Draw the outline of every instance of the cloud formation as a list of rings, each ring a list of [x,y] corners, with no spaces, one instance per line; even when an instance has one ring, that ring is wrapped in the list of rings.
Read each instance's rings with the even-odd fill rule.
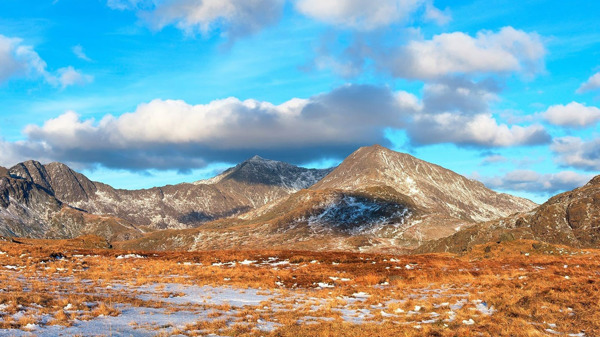
[[[433,113],[429,106],[435,98],[430,95],[423,103],[414,95],[403,91],[393,92],[389,88],[366,85],[345,85],[332,91],[305,99],[295,98],[278,105],[262,101],[228,98],[204,104],[193,105],[177,100],[155,100],[138,106],[135,111],[117,116],[107,115],[99,121],[81,118],[76,112],[69,111],[40,125],[29,125],[23,130],[27,140],[16,143],[4,143],[5,150],[0,155],[0,163],[9,165],[17,154],[26,158],[46,158],[80,166],[100,164],[107,167],[133,170],[158,169],[188,169],[202,167],[214,161],[237,162],[257,154],[275,159],[301,163],[327,158],[342,158],[360,146],[374,144],[390,145],[384,131],[389,128],[400,130],[405,129],[416,145],[445,142],[471,146],[490,147],[535,144],[546,134],[536,126],[527,127],[499,125],[491,115],[478,113],[469,114]],[[457,100],[457,106],[465,103]]]
[[[107,4],[110,8],[120,10],[136,10],[139,17],[146,21],[153,28],[159,30],[169,25],[173,25],[188,34],[199,33],[204,36],[209,36],[215,33],[225,35],[230,38],[234,38],[255,33],[278,22],[283,12],[284,0],[204,0],[200,1],[194,0],[108,0]]]
[[[544,118],[554,125],[578,128],[588,127],[597,124],[600,120],[600,109],[595,107],[589,107],[583,104],[576,102],[572,102],[566,105],[555,105],[548,108],[543,114]]]
[[[490,111],[489,105],[498,99],[497,94],[501,91],[500,86],[494,81],[489,79],[476,82],[462,77],[455,77],[445,79],[425,85],[424,89],[422,110],[413,117],[413,122],[407,126],[407,132],[412,143],[416,145],[425,145],[441,143],[451,143],[461,146],[486,147],[502,147],[526,145],[537,145],[550,143],[551,137],[541,125],[524,126],[499,124]]]
[[[13,77],[34,76],[48,76],[46,69],[46,64],[34,50],[32,46],[23,45],[23,40],[18,38],[10,38],[0,34],[0,82],[4,82]]]
[[[419,0],[379,0],[375,6],[372,1],[366,0],[342,0],[332,1],[310,0],[298,0],[296,3],[296,8],[300,13],[317,20],[335,26],[363,31],[367,31],[389,26],[395,23],[407,20],[413,14],[418,10],[425,7],[425,19],[442,24],[447,23],[450,19],[449,14],[442,11],[434,7],[431,1]]]
[[[576,93],[583,93],[595,90],[600,89],[600,72],[598,72],[593,75],[577,89]]]
[[[253,100],[240,101],[234,97],[198,105],[191,105],[182,101],[168,100],[156,100],[141,105],[133,112],[116,117],[108,115],[98,121],[84,119],[71,111],[47,121],[42,125],[30,125],[23,130],[28,139],[20,144],[20,152],[35,158],[43,151],[54,160],[84,164],[100,163],[106,167],[131,169],[166,168],[184,169],[204,166],[209,161],[240,161],[255,154],[298,163],[325,157],[343,157],[361,145],[377,143],[388,144],[383,131],[387,127],[401,128],[409,114],[418,109],[418,99],[412,95],[404,92],[395,93],[387,88],[364,85],[346,85],[330,92],[305,99],[293,99],[279,105]]]
[[[414,144],[423,145],[442,143],[452,143],[461,146],[484,147],[503,147],[547,144],[552,139],[541,125],[533,125],[525,127],[516,125],[510,126],[498,123],[491,114],[480,114],[469,116],[447,113],[441,114],[427,115],[418,115],[408,129],[409,136]]]
[[[388,71],[395,77],[415,79],[432,79],[455,74],[474,74],[507,73],[517,72],[531,75],[544,70],[544,58],[546,51],[539,35],[535,33],[529,33],[509,27],[504,27],[499,32],[479,31],[474,38],[462,32],[446,33],[434,36],[431,40],[413,40],[391,52],[386,52],[378,54],[375,61],[379,67]]]
[[[423,38],[416,30],[405,30],[405,36],[399,39],[398,32],[394,35],[366,34],[354,34],[348,43],[340,43],[337,38],[329,38],[319,47],[314,61],[319,69],[328,68],[343,76],[362,73],[366,65],[372,65],[375,71],[385,73],[397,78],[428,81],[457,76],[467,76],[471,77],[495,75],[503,76],[517,74],[526,77],[532,77],[545,71],[545,60],[546,50],[540,36],[534,32],[527,32],[508,26],[496,32],[483,30],[472,36],[462,32],[443,33],[428,39]]]
[[[40,125],[29,125],[23,131],[27,139],[18,143],[4,143],[5,150],[0,155],[0,163],[6,164],[18,156],[29,158],[48,158],[81,167],[99,164],[107,167],[134,170],[157,169],[178,169],[183,170],[202,167],[214,161],[238,162],[257,154],[265,157],[297,163],[303,163],[324,158],[343,158],[360,146],[375,144],[391,145],[385,134],[386,129],[406,130],[412,144],[417,146],[440,143],[451,143],[461,146],[488,148],[538,144],[548,142],[548,136],[542,126],[512,126],[498,123],[487,110],[486,100],[494,100],[496,84],[485,80],[477,83],[458,79],[449,79],[426,87],[423,102],[408,92],[401,91],[395,92],[386,87],[367,85],[345,85],[331,91],[305,99],[295,98],[278,105],[250,99],[244,101],[231,97],[204,104],[192,105],[180,100],[155,100],[138,106],[135,111],[117,116],[107,115],[100,120],[82,118],[75,112],[69,111]],[[482,100],[477,105],[468,105],[472,97]]]
[[[505,175],[488,178],[481,178],[485,185],[491,188],[512,191],[521,191],[539,194],[551,194],[562,191],[570,190],[585,185],[594,175],[582,174],[571,171],[563,171],[551,174],[541,174],[534,171],[526,170],[516,170],[506,173]]]
[[[588,171],[600,171],[600,137],[589,141],[585,141],[578,137],[569,137],[556,138],[551,146],[551,150],[557,155],[557,161],[560,165],[572,167]]]
[[[54,86],[59,86],[63,88],[76,84],[86,84],[93,80],[92,76],[84,74],[70,66],[59,69],[53,73],[48,71],[46,62],[42,59],[32,46],[24,45],[22,39],[18,38],[10,38],[0,34],[0,84],[14,78],[25,77],[34,79],[41,78],[48,83]]]
[[[81,45],[77,45],[71,48],[73,52],[78,58],[88,62],[92,61],[86,54],[84,51],[82,46]]]

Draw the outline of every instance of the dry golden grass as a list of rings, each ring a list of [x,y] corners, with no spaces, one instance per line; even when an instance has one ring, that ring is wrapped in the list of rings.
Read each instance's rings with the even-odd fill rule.
[[[462,256],[443,254],[403,256],[333,252],[329,253],[282,251],[148,252],[143,253],[90,248],[91,239],[82,247],[71,241],[52,242],[20,239],[21,243],[2,243],[0,254],[0,329],[23,328],[29,324],[39,324],[40,314],[52,315],[50,324],[69,326],[76,320],[88,320],[99,316],[112,317],[120,315],[120,305],[159,309],[174,314],[186,307],[170,307],[160,298],[179,297],[183,293],[167,291],[166,283],[189,285],[260,289],[262,294],[277,294],[272,299],[255,306],[236,308],[226,304],[213,305],[197,304],[193,309],[205,313],[205,318],[184,327],[155,327],[158,334],[178,333],[191,336],[213,333],[235,336],[441,336],[547,336],[550,330],[564,334],[584,332],[586,336],[600,335],[600,251],[580,250],[529,241],[516,241],[481,245]],[[133,289],[145,285],[155,285],[159,299],[142,301],[134,293],[119,289],[115,285]],[[477,301],[483,301],[495,310],[491,316],[477,311]],[[257,331],[258,322],[274,323],[272,331]],[[358,301],[352,296],[360,291],[370,295]],[[348,320],[360,317],[362,324],[354,324]],[[463,300],[461,309],[450,307]],[[369,315],[359,315],[359,310],[368,310]],[[319,283],[334,287],[319,289]],[[340,309],[352,311],[345,316]],[[257,262],[241,264],[245,260]]]

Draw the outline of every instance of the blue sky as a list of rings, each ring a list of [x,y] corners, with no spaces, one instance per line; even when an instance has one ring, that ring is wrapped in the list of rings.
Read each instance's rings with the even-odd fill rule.
[[[556,193],[582,185],[600,171],[600,20],[600,3],[589,1],[515,1],[345,0],[84,0],[3,0],[0,9],[0,165],[7,166],[29,159],[65,162],[91,178],[123,188],[140,188],[203,179],[255,154],[311,167],[334,165],[358,147],[379,143],[480,180],[490,187],[541,202]]]

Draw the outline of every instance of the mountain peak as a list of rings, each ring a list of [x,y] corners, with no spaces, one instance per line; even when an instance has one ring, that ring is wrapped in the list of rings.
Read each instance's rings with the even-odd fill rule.
[[[497,193],[486,188],[480,183],[476,183],[454,172],[437,165],[424,161],[407,154],[394,151],[378,145],[361,148],[354,152],[326,177],[312,187],[313,190],[332,188],[351,190],[368,187],[387,186],[391,187],[400,193],[409,197],[417,204],[437,213],[450,215],[455,218],[470,221],[485,221],[502,216],[506,216],[518,211],[526,211],[536,206],[532,201]]]
[[[372,144],[374,145],[360,147],[357,151],[370,151],[368,152],[377,151],[391,151],[391,150],[379,144]]]
[[[254,156],[247,160],[248,161],[265,161],[265,159],[258,155],[254,155]]]
[[[415,160],[419,160],[409,154],[396,151],[390,149],[385,147],[378,144],[375,144],[370,146],[361,147],[352,153],[348,158],[358,160],[364,160],[368,158],[370,161],[377,160],[385,160],[390,156],[398,158],[411,158]]]
[[[29,160],[18,164],[9,169],[10,174],[13,176],[19,177],[34,183],[44,188],[49,191],[53,191],[53,190],[49,181],[50,180],[47,172],[44,166],[40,162],[32,160]]]
[[[262,185],[279,186],[291,191],[294,191],[310,187],[329,173],[333,169],[308,169],[279,161],[266,159],[256,155],[237,165],[226,170],[222,173],[212,178],[196,182],[195,184],[223,184],[229,181],[233,181],[250,185]]]
[[[600,185],[600,175],[596,175],[598,176],[593,177],[586,185],[592,186],[593,185]]]

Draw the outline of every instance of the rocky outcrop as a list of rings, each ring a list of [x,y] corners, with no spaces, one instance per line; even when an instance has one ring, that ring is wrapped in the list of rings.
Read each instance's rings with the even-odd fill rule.
[[[77,237],[84,234],[98,235],[110,240],[125,240],[139,237],[145,232],[120,218],[96,216],[71,207],[56,197],[47,172],[43,166],[36,162],[27,162],[18,165],[11,169],[12,177],[9,173],[0,177],[0,235],[14,237],[49,238],[60,239]]]
[[[518,239],[533,239],[555,244],[562,244],[575,247],[590,248],[597,248],[600,244],[600,176],[596,176],[584,186],[555,196],[530,212],[520,213],[501,219],[481,224],[438,241],[428,243],[419,249],[419,252],[457,252],[466,251],[475,245],[493,241],[500,241]]]

